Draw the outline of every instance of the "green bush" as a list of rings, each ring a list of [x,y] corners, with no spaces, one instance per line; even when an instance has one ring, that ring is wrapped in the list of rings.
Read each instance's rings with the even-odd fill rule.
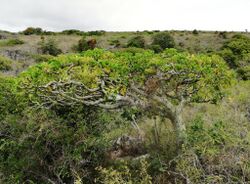
[[[0,42],[0,46],[4,47],[5,46],[12,46],[24,44],[24,41],[23,41],[19,39],[10,39],[8,40],[1,40]]]
[[[80,52],[88,50],[93,49],[96,47],[96,40],[94,39],[88,40],[88,41],[84,38],[86,37],[82,37],[78,42],[78,44],[73,46],[73,50]]]
[[[242,35],[234,35],[231,39],[224,44],[221,51],[220,50],[220,54],[228,64],[231,68],[235,69],[238,71],[239,77],[245,80],[249,79],[249,70],[248,70],[250,63],[250,38],[247,37]]]
[[[0,71],[7,71],[12,69],[11,65],[13,61],[5,57],[1,56],[0,57]]]
[[[42,28],[39,28],[29,27],[27,28],[23,31],[21,32],[25,35],[31,35],[36,34],[37,35],[41,35],[43,32]]]
[[[132,47],[141,48],[145,48],[145,40],[143,36],[136,36],[132,38],[128,41],[127,47]]]
[[[173,48],[175,47],[175,43],[174,39],[169,33],[163,32],[161,33],[159,33],[154,36],[153,39],[152,45],[159,45],[163,50],[167,48]]]
[[[159,53],[163,51],[163,50],[160,45],[152,45],[152,44],[148,46],[148,49],[150,49],[154,51],[155,53]]]
[[[91,31],[87,32],[87,35],[90,36],[101,36],[105,34],[107,32],[103,30],[97,30],[95,31]]]
[[[87,33],[84,32],[79,30],[74,29],[70,29],[68,30],[64,30],[60,33],[62,34],[71,35],[82,35],[82,36]]]
[[[56,56],[62,53],[62,50],[58,48],[57,43],[54,41],[56,40],[50,39],[46,41],[45,42],[44,38],[42,38],[42,41],[38,43],[39,45],[39,52],[40,50],[42,54],[48,54],[54,56]]]
[[[121,44],[119,40],[117,39],[113,40],[108,41],[110,42],[110,45],[117,47],[119,47]]]
[[[192,31],[192,34],[197,35],[200,33],[195,29]]]

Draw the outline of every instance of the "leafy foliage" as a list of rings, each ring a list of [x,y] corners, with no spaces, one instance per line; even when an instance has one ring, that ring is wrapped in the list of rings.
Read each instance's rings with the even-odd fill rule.
[[[232,39],[224,44],[223,49],[220,54],[226,60],[228,64],[231,68],[237,68],[239,76],[245,80],[248,80],[249,78],[250,72],[249,74],[250,58],[250,40],[248,37],[240,35],[235,35]]]
[[[11,39],[7,40],[4,40],[0,41],[0,46],[3,46],[1,47],[6,46],[12,46],[24,44],[24,41],[23,41],[19,39]]]
[[[143,48],[145,47],[145,42],[144,37],[140,36],[138,36],[131,38],[128,42],[127,47],[130,47]]]
[[[159,45],[161,48],[163,50],[167,48],[174,48],[175,46],[175,42],[173,37],[168,33],[161,32],[163,33],[159,33],[155,35],[154,34],[152,45]]]
[[[22,33],[25,35],[33,35],[31,34],[41,35],[43,32],[42,28],[39,28],[29,27],[25,29]]]
[[[11,68],[11,65],[13,61],[12,61],[9,59],[5,57],[1,56],[0,57],[0,71],[6,71],[11,70],[12,66]]]
[[[55,40],[51,39],[50,39],[46,41],[45,40],[42,36],[42,40],[43,41],[39,42],[40,47],[39,50],[41,50],[42,55],[43,54],[48,54],[54,56],[56,56],[62,53],[62,50],[58,48],[56,43]]]

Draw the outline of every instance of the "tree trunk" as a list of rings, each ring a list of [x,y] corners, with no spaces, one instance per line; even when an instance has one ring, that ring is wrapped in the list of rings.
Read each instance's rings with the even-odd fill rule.
[[[180,113],[176,112],[177,113],[174,113],[172,118],[171,119],[172,125],[173,123],[174,130],[176,134],[176,137],[178,146],[180,146],[185,143],[187,138],[186,129],[185,123],[183,121],[182,117]]]

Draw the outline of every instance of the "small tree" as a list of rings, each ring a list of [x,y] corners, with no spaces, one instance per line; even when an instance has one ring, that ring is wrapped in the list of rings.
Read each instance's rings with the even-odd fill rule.
[[[173,48],[175,47],[175,43],[174,39],[169,33],[163,32],[161,33],[159,33],[154,36],[153,39],[152,45],[159,45],[163,50],[167,48]]]
[[[127,47],[130,47],[143,48],[145,47],[145,40],[143,36],[138,36],[131,38],[128,42]]]
[[[33,67],[23,74],[22,83],[31,100],[40,107],[51,108],[54,106],[64,106],[68,108],[78,106],[90,106],[98,108],[111,109],[118,109],[125,106],[136,107],[151,114],[158,115],[171,121],[177,136],[178,143],[185,141],[186,133],[185,123],[183,122],[181,113],[185,104],[194,102],[198,103],[202,103],[206,102],[215,103],[223,97],[223,89],[230,84],[233,74],[228,68],[225,62],[220,57],[213,55],[214,56],[199,55],[195,56],[187,53],[180,53],[173,49],[165,50],[162,54],[158,54],[148,51],[132,54],[128,52],[122,52],[112,53],[97,49],[87,51],[81,56],[62,56],[47,63]]]
[[[56,56],[62,53],[62,50],[58,48],[57,44],[56,44],[55,40],[51,39],[50,39],[47,41],[45,41],[44,37],[40,38],[42,39],[40,43],[39,41],[39,52],[40,50],[42,54],[47,54],[51,55]]]

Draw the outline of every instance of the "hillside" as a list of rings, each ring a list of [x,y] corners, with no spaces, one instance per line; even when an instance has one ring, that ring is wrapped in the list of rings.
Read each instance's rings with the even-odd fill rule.
[[[161,32],[155,31],[133,32],[92,32],[66,31],[58,33],[43,32],[39,29],[28,29],[23,33],[0,32],[0,183],[12,184],[16,183],[45,184],[49,183],[56,184],[177,184],[246,184],[250,183],[250,33],[189,31],[175,31]]]
[[[39,51],[39,42],[41,42],[41,36],[46,40],[53,39],[57,45],[59,49],[61,49],[63,53],[74,53],[73,46],[78,44],[77,43],[83,37],[76,34],[68,35],[64,33],[52,33],[55,35],[26,35],[18,33],[11,33],[2,31],[0,34],[0,55],[8,57],[11,59],[19,61],[24,61],[22,65],[26,66],[31,64],[35,62],[37,58],[36,56],[40,54]],[[218,51],[222,47],[224,43],[231,39],[235,34],[240,34],[245,36],[250,37],[250,33],[223,32],[218,32],[198,31],[195,33],[192,31],[168,31],[174,39],[176,44],[176,48],[182,50],[187,51],[191,53],[209,53]],[[98,36],[86,36],[86,40],[95,39],[97,42],[96,47],[105,49],[110,50],[114,50],[125,47],[130,39],[136,36],[142,36],[145,40],[147,46],[152,42],[152,37],[158,33],[158,31],[145,31],[143,32],[106,32],[102,35]],[[23,44],[15,44],[9,45],[7,44],[8,40],[15,40],[15,39],[23,41]]]

